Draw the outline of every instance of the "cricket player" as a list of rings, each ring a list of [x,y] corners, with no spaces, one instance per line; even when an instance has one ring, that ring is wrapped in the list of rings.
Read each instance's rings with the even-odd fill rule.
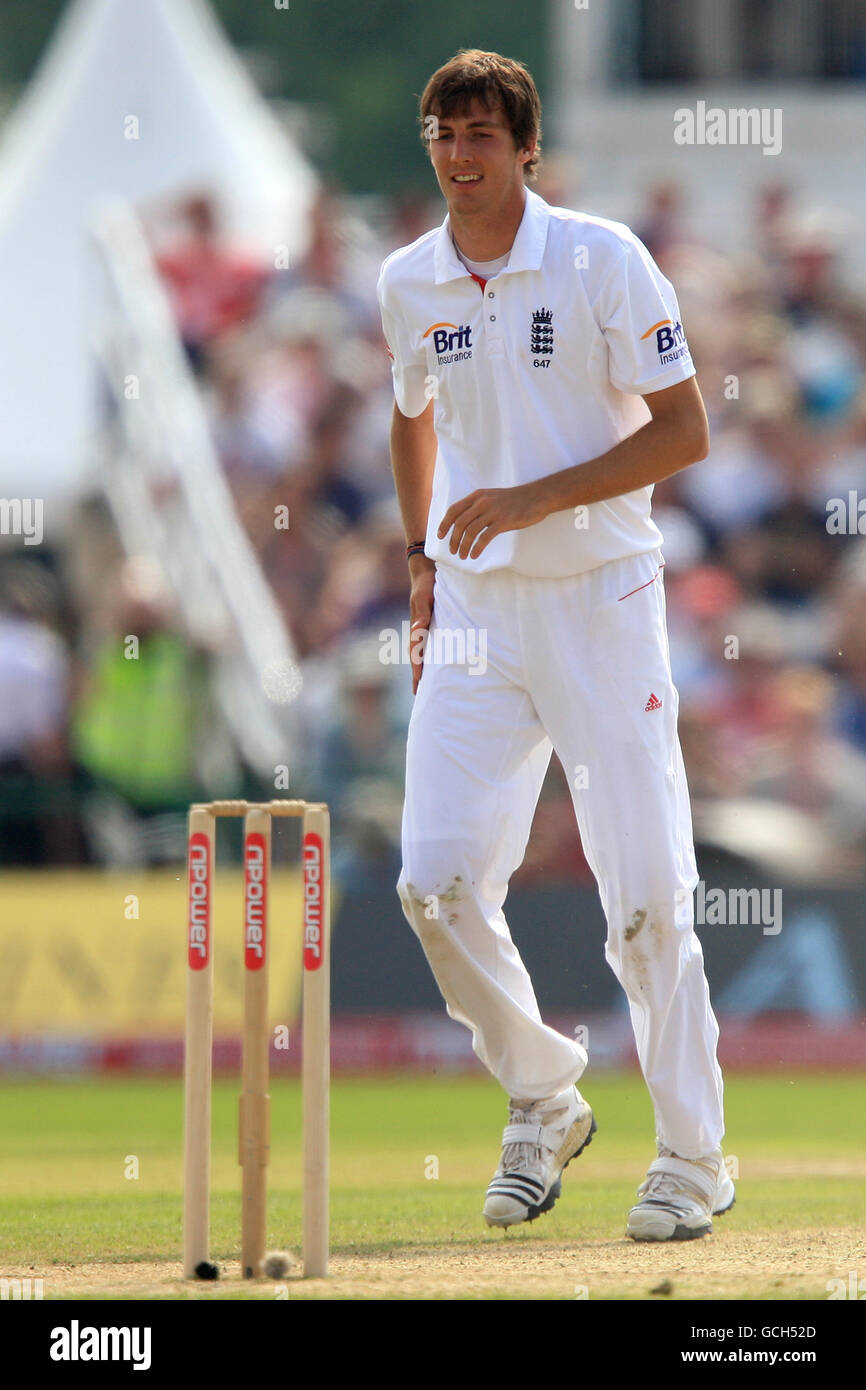
[[[677,732],[678,696],[671,679],[664,607],[662,538],[651,516],[652,484],[707,456],[709,431],[673,289],[639,240],[622,224],[548,205],[528,187],[539,158],[542,114],[535,84],[523,65],[494,53],[464,49],[430,78],[420,102],[421,133],[449,211],[442,225],[388,256],[380,269],[378,295],[396,397],[391,434],[392,466],[408,544],[414,702],[409,728],[399,898],[430,963],[450,1016],[472,1029],[474,1050],[510,1097],[500,1159],[482,1210],[488,1225],[508,1227],[550,1210],[560,1194],[562,1169],[590,1142],[596,1124],[576,1084],[588,1062],[584,1047],[543,1024],[529,975],[511,939],[503,910],[510,877],[521,861],[553,748],[565,768],[586,856],[597,881],[608,925],[606,957],[627,995],[640,1064],[654,1105],[658,1154],[628,1216],[627,1233],[638,1241],[702,1237],[735,1199],[720,1147],[724,1129],[718,1034],[693,921],[692,895],[697,882],[687,786]]]

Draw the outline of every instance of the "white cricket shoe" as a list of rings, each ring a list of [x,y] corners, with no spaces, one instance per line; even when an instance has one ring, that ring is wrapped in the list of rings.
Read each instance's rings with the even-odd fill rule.
[[[646,1179],[638,1189],[638,1202],[629,1212],[626,1235],[639,1241],[689,1240],[712,1233],[712,1215],[721,1215],[733,1206],[735,1199],[734,1185],[727,1172],[721,1148],[699,1159],[691,1160],[682,1159],[666,1148],[660,1148],[660,1157],[650,1165]]]
[[[541,1102],[509,1102],[509,1121],[503,1132],[503,1146],[499,1166],[487,1190],[483,1213],[487,1226],[506,1227],[535,1219],[552,1208],[561,1192],[561,1175],[570,1160],[580,1154],[591,1141],[596,1125],[590,1106],[573,1086],[552,1100]]]

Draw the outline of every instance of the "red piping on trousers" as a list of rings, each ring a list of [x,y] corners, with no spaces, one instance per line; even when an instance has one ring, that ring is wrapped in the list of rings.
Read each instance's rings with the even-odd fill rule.
[[[657,571],[653,578],[637,588],[622,596],[617,601],[622,601],[654,583],[662,569],[664,568],[664,561],[659,566]]]

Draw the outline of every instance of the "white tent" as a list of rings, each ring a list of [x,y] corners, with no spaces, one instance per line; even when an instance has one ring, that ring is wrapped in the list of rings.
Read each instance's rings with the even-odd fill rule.
[[[203,0],[74,0],[63,15],[37,73],[5,129],[0,162],[0,496],[44,497],[46,532],[87,480],[95,419],[88,341],[88,224],[105,195],[120,195],[134,202],[167,199],[184,191],[209,189],[216,197],[227,233],[272,260],[277,245],[293,256],[303,251],[316,176],[266,107]]]

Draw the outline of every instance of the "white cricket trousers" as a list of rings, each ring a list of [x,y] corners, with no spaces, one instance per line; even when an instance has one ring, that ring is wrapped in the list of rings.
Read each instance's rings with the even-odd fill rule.
[[[700,944],[693,927],[693,891],[697,883],[687,785],[677,732],[678,697],[671,679],[660,552],[613,561],[582,575],[555,579],[527,577],[505,568],[477,575],[438,564],[433,616],[408,734],[401,873],[396,887],[406,916],[422,945],[451,1017],[472,1029],[474,1051],[513,1100],[537,1100],[555,1096],[580,1077],[588,1061],[583,1047],[543,1024],[529,975],[511,938],[503,910],[510,877],[521,862],[553,748],[568,778],[585,854],[597,881],[608,927],[605,955],[628,999],[639,1060],[654,1105],[657,1141],[687,1159],[715,1150],[723,1137],[722,1078],[716,1055],[718,1028],[710,1003]],[[571,930],[571,923],[538,922],[538,932]]]

